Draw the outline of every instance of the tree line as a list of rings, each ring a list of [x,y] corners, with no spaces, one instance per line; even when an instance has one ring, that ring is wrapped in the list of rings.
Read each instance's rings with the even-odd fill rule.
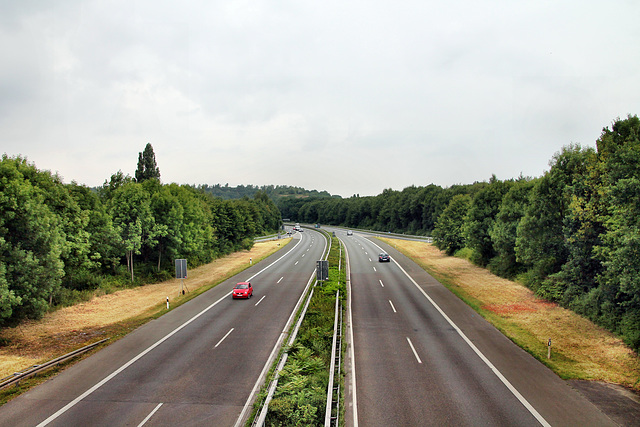
[[[93,189],[76,183],[64,184],[59,176],[39,169],[24,158],[3,156],[0,165],[0,325],[11,325],[25,318],[38,318],[53,306],[68,304],[93,292],[98,288],[138,285],[148,281],[172,277],[175,258],[187,258],[190,268],[205,263],[230,252],[252,247],[254,236],[273,232],[281,226],[281,216],[275,204],[262,192],[257,192],[252,199],[222,200],[189,186],[161,183],[152,149],[139,157],[136,179],[118,171],[99,188]]]
[[[637,352],[640,346],[640,119],[631,115],[624,119],[616,119],[610,127],[604,127],[595,148],[572,144],[564,147],[550,160],[550,169],[540,177],[500,180],[493,176],[489,181],[443,188],[435,185],[405,188],[401,191],[385,190],[379,196],[342,199],[322,198],[280,201],[283,216],[301,222],[320,223],[433,236],[436,246],[450,254],[463,256],[501,276],[518,280],[541,296],[583,315],[618,334]]]
[[[299,187],[280,185],[264,185],[260,186],[252,185],[243,185],[233,186],[217,184],[211,186],[207,184],[203,184],[194,187],[212,195],[224,199],[240,199],[246,197],[252,198],[256,193],[261,192],[265,193],[269,198],[275,201],[281,198],[286,198],[291,197],[295,198],[318,197],[332,197],[329,193],[325,191],[309,190]]]
[[[349,198],[324,197],[290,198],[278,199],[276,203],[283,216],[297,222],[330,224],[356,228],[420,235],[430,235],[434,228],[436,220],[454,196],[461,194],[473,194],[488,184],[484,182],[477,182],[473,184],[457,185],[446,188],[432,184],[425,187],[410,186],[401,191],[386,189],[378,196],[363,196],[355,195]]]

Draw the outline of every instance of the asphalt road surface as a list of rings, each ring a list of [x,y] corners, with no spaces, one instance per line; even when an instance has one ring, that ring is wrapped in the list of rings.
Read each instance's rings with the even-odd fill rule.
[[[413,262],[387,245],[375,243],[356,232],[350,237],[342,230],[336,230],[336,235],[344,241],[348,252],[351,271],[351,297],[352,359],[347,361],[347,367],[354,370],[348,374],[346,396],[346,423],[350,426],[424,426],[428,425],[485,426],[600,426],[615,425],[609,418],[547,368],[514,344]],[[378,263],[378,254],[383,251],[391,254],[391,263]]]
[[[144,326],[0,408],[0,426],[172,426],[211,425],[230,426],[237,425],[249,415],[249,407],[278,342],[283,338],[283,332],[326,246],[325,238],[312,230],[296,234],[292,242],[273,256]],[[254,296],[247,300],[231,300],[231,289],[236,282],[250,280],[254,286]]]

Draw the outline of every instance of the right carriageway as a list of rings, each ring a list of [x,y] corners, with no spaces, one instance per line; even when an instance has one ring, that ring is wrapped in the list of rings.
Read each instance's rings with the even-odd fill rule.
[[[426,425],[549,426],[612,426],[616,424],[555,374],[512,342],[412,261],[390,247],[356,232],[348,237],[345,231],[336,229],[335,233],[344,243],[347,250],[350,270],[350,315],[347,320],[350,358],[344,363],[348,370],[345,394],[346,424],[352,426]],[[391,262],[378,263],[378,255],[381,251],[391,254]]]

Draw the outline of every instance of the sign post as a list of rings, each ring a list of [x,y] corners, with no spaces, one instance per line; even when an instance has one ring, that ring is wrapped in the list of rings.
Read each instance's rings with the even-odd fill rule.
[[[184,279],[187,278],[187,260],[185,259],[176,259],[175,262],[176,277],[177,279],[181,279],[181,294],[185,295],[184,294]]]

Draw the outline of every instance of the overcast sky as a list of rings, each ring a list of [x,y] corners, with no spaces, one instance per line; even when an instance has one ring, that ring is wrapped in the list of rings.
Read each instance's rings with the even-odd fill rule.
[[[118,1],[74,1],[0,0],[0,153],[24,156],[39,168],[58,172],[65,180],[97,187],[119,170],[134,176],[138,154],[151,142],[164,183],[193,184],[293,185],[343,195],[378,195],[383,189],[436,184],[443,186],[487,180],[495,173],[499,179],[543,175],[553,154],[572,142],[593,147],[603,128],[619,117],[640,114],[640,1],[556,0],[552,1],[470,0],[366,0]]]

